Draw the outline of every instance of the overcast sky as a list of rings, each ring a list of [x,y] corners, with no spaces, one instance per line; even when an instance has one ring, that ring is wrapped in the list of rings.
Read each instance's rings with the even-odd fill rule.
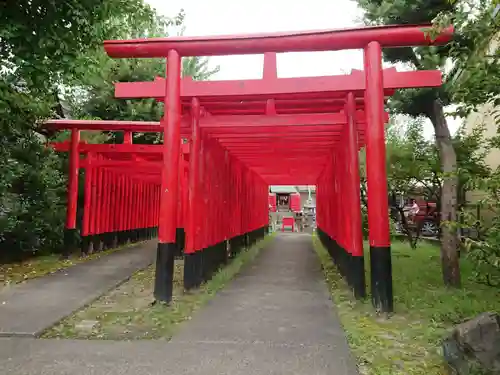
[[[290,31],[341,28],[360,26],[362,14],[353,0],[312,0],[304,1],[270,0],[253,0],[249,2],[224,0],[145,0],[161,14],[173,17],[182,7],[185,11],[186,15],[184,36],[195,36]],[[278,77],[318,76],[350,73],[350,69],[363,69],[362,53],[359,49],[346,51],[278,54]],[[211,79],[221,80],[262,78],[263,55],[235,56],[213,57],[209,60],[212,66],[220,65],[220,72]],[[450,129],[454,132],[460,123],[450,118]],[[425,135],[433,136],[432,125],[428,124]]]

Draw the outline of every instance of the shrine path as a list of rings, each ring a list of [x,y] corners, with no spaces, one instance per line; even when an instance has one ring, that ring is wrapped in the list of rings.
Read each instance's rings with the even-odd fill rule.
[[[0,338],[0,373],[22,375],[63,374],[84,375],[96,374],[103,375],[186,375],[190,374],[221,375],[356,375],[357,371],[342,329],[335,314],[324,280],[319,262],[313,250],[310,234],[278,234],[253,264],[249,266],[228,286],[181,328],[180,332],[169,342],[159,341],[134,341],[130,342],[69,340],[46,340],[26,338]]]
[[[157,241],[148,241],[132,245],[129,247],[86,262],[80,263],[52,274],[34,279],[23,283],[0,289],[0,336],[36,336],[62,319],[99,297],[125,280],[138,270],[145,268],[154,262],[157,245]]]

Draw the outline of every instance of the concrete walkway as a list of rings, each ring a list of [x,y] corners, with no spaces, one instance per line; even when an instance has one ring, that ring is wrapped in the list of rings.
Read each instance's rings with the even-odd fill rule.
[[[350,353],[342,330],[333,310],[323,278],[319,262],[312,248],[310,234],[279,234],[269,247],[225,289],[221,292],[189,322],[187,322],[171,342],[157,341],[116,342],[110,341],[46,340],[19,338],[0,339],[0,373],[22,375],[92,375],[265,375],[356,375],[357,371]]]
[[[37,336],[43,331],[74,311],[89,303],[131,276],[136,271],[146,267],[153,262],[156,251],[156,240],[137,245],[109,254],[97,259],[75,265],[55,273],[19,284],[4,288],[0,292],[0,336]]]

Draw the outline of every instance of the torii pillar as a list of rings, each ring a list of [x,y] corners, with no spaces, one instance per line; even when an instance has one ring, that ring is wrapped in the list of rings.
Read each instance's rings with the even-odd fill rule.
[[[385,312],[393,312],[393,304],[392,265],[391,258],[388,197],[387,183],[384,120],[384,91],[382,65],[382,52],[380,42],[371,42],[365,47],[364,54],[365,76],[366,81],[365,100],[366,128],[366,162],[368,209],[371,280],[371,290],[372,304],[377,310]]]
[[[175,49],[168,50],[165,107],[165,117],[162,123],[164,127],[163,158],[160,198],[160,205],[158,243],[156,265],[156,272],[154,288],[154,296],[156,301],[168,303],[172,300],[174,265],[174,257],[177,249],[176,238],[179,180],[180,130],[181,114],[180,91],[181,67],[181,57]]]

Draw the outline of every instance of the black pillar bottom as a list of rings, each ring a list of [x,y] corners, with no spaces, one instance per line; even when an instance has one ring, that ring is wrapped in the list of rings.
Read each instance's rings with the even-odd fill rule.
[[[366,296],[365,268],[364,263],[364,256],[351,256],[350,263],[351,287],[353,291],[355,298],[360,299],[364,299]]]
[[[393,312],[393,295],[392,274],[391,247],[380,247],[370,246],[370,257],[371,279],[371,285],[372,303],[377,311],[386,312]]]
[[[201,261],[201,267],[200,274],[202,281],[206,281],[210,279],[212,275],[212,247],[208,247],[206,248],[205,248],[200,251]]]
[[[229,239],[228,239],[224,241],[225,254],[224,263],[227,264],[230,260],[232,258],[231,253],[231,244]]]
[[[66,258],[70,256],[78,248],[77,243],[77,238],[78,234],[77,229],[71,228],[66,228],[64,229],[63,238],[63,246],[62,257]]]
[[[139,241],[139,233],[138,229],[133,229],[131,232],[131,242],[135,242],[134,243]]]
[[[96,234],[92,236],[93,250],[93,252],[99,252],[103,250],[104,248],[104,243],[102,238],[102,234]]]
[[[121,246],[127,243],[128,239],[128,238],[125,231],[119,231],[121,232],[117,232],[117,242],[118,246]]]
[[[177,249],[176,256],[182,256],[184,251],[185,245],[185,233],[184,228],[176,228],[176,239]]]
[[[364,256],[353,256],[328,235],[318,227],[316,230],[321,243],[326,248],[338,270],[341,275],[346,281],[349,286],[353,291],[355,298],[361,299],[366,297],[365,269],[364,264]]]
[[[91,236],[82,236],[81,241],[81,254],[86,255],[92,252],[93,250],[92,241]]]
[[[184,277],[183,281],[185,290],[189,290],[197,287],[201,284],[201,279],[199,275],[199,264],[200,256],[201,252],[196,252],[192,253],[184,254]]]
[[[231,258],[233,258],[244,249],[265,235],[265,227],[258,230],[228,239],[190,254],[184,254],[184,287],[188,290],[199,286],[203,282],[210,280],[213,275],[223,266],[228,263]]]
[[[174,266],[174,258],[177,246],[176,243],[158,243],[157,251],[154,290],[154,297],[156,301],[170,303],[172,299]]]
[[[117,244],[115,238],[115,233],[113,232],[107,232],[103,234],[104,249],[111,249],[116,248]]]
[[[118,246],[118,233],[116,232],[112,232],[109,234],[111,238],[110,237],[111,247],[112,249],[116,249]]]

